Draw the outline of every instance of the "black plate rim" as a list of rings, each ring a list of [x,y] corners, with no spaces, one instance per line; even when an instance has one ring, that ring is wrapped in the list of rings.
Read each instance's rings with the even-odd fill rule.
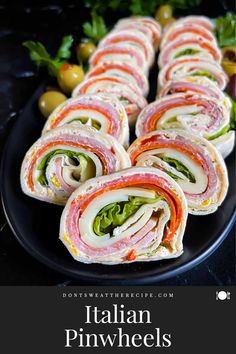
[[[69,277],[89,283],[99,283],[105,285],[109,284],[118,285],[140,285],[151,284],[159,281],[166,280],[170,278],[181,274],[182,273],[186,272],[201,263],[211,255],[212,255],[225,239],[231,230],[236,220],[236,210],[231,214],[226,227],[220,235],[214,241],[209,244],[203,252],[191,260],[183,263],[182,265],[174,267],[168,271],[162,273],[145,276],[139,276],[135,274],[134,277],[127,279],[125,278],[115,279],[111,277],[108,279],[103,279],[98,275],[91,276],[80,274],[70,271],[69,271],[62,267],[57,263],[49,259],[34,249],[19,231],[12,218],[8,208],[7,201],[3,188],[1,191],[1,200],[7,221],[15,237],[22,247],[32,256],[40,262],[52,269]],[[1,180],[4,181],[4,167],[7,149],[10,142],[11,135],[13,134],[14,126],[13,126],[3,150],[1,162]]]

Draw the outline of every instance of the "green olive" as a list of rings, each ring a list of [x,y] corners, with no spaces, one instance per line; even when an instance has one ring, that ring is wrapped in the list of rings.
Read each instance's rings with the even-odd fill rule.
[[[161,5],[157,10],[155,15],[155,19],[160,22],[161,25],[164,26],[171,21],[169,20],[172,19],[173,11],[171,6],[169,5]]]
[[[41,112],[46,119],[53,111],[57,106],[67,99],[67,98],[65,95],[58,91],[48,91],[44,93],[43,93],[39,99],[38,104],[38,106]]]
[[[230,76],[234,75],[235,73],[236,75],[236,63],[233,62],[229,60],[225,59],[224,59],[221,64],[225,72]]]
[[[236,74],[236,47],[226,47],[222,49],[223,59],[221,64],[223,67],[225,72],[230,76]]]
[[[82,68],[80,66],[72,64],[65,63],[60,67],[57,78],[58,83],[63,92],[67,93],[71,93],[71,92],[84,78],[84,72]]]
[[[173,17],[172,17],[168,19],[166,19],[165,24],[161,25],[164,27],[176,21],[177,20]]]
[[[95,52],[96,48],[95,44],[91,42],[84,42],[79,44],[76,49],[77,60],[80,62],[81,59],[83,62],[87,62],[93,53]]]

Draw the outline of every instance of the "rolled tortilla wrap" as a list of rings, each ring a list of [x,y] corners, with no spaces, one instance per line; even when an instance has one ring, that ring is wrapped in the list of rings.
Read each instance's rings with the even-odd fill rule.
[[[195,58],[204,58],[216,61],[217,63],[221,63],[222,56],[221,52],[217,45],[213,42],[208,41],[202,38],[203,37],[197,37],[193,38],[187,39],[178,38],[175,40],[170,42],[163,47],[158,58],[158,64],[160,68],[178,58],[192,57]]]
[[[159,93],[157,97],[162,97],[166,96],[170,94],[179,93],[189,93],[209,96],[215,98],[219,101],[221,101],[221,105],[224,105],[230,112],[232,104],[229,99],[219,87],[213,81],[206,77],[196,76],[187,76],[180,79],[173,80],[167,81],[167,82]]]
[[[147,40],[147,36],[142,33],[142,32],[135,30],[130,31],[126,30],[118,30],[110,32],[107,36],[105,36],[99,43],[98,48],[103,48],[109,45],[114,44],[128,44],[135,47],[135,48],[139,47],[142,51],[144,55],[149,67],[152,65],[154,60],[155,54],[154,48],[149,40]]]
[[[136,128],[136,134],[138,137],[155,130],[160,129],[178,128],[193,132],[210,140],[211,140],[228,130],[230,119],[230,113],[228,108],[221,105],[219,101],[211,96],[187,94],[173,94],[159,99],[145,107],[137,119]]]
[[[91,94],[81,95],[75,98],[72,98],[65,101],[56,108],[49,117],[43,129],[43,134],[57,127],[67,124],[80,124],[91,126],[101,132],[109,134],[113,136],[123,145],[127,147],[129,143],[129,130],[127,114],[123,106],[115,96],[104,93],[98,93],[96,94]]]
[[[118,24],[113,28],[112,33],[123,31],[123,30],[131,32],[135,31],[135,33],[142,33],[146,38],[149,43],[151,43],[155,51],[156,51],[158,46],[153,42],[153,31],[149,28],[143,23],[139,21],[131,22],[130,20],[130,22],[122,24]]]
[[[132,16],[134,17],[125,18],[118,21],[115,28],[119,29],[124,28],[122,29],[126,28],[132,24],[132,25],[136,24],[136,26],[144,26],[145,28],[150,30],[152,34],[152,40],[154,48],[157,49],[159,45],[161,36],[161,32],[162,32],[160,24],[157,21],[150,17],[144,16]]]
[[[165,85],[167,81],[172,80],[179,80],[186,76],[200,76],[207,77],[216,83],[222,91],[225,88],[228,81],[228,78],[221,66],[214,61],[204,58],[196,58],[189,56],[182,58],[178,58],[167,64],[163,67],[159,73],[158,78],[158,90],[161,90],[164,85]]]
[[[101,92],[114,95],[120,102],[123,105],[127,115],[129,124],[134,125],[136,121],[137,116],[141,111],[147,104],[146,99],[142,95],[139,89],[136,88],[133,84],[129,84],[123,79],[116,77],[110,76],[101,75],[85,80],[75,88],[72,94],[73,98],[74,97],[87,93],[94,94]]]
[[[183,192],[176,182],[165,173],[154,168],[146,168],[134,167],[111,175],[92,179],[80,186],[70,197],[62,214],[60,228],[60,238],[74,258],[78,261],[86,263],[96,263],[111,264],[128,263],[136,261],[151,261],[169,258],[178,257],[183,251],[182,240],[187,218],[187,205]]]
[[[25,155],[21,169],[21,186],[24,193],[34,198],[53,203],[63,205],[74,190],[82,183],[88,179],[99,176],[106,175],[130,166],[130,160],[128,155],[122,146],[117,140],[108,134],[102,133],[91,127],[75,125],[71,124],[56,128],[45,134],[35,142]]]
[[[100,49],[96,50],[89,60],[90,68],[92,68],[102,63],[107,62],[114,62],[118,61],[122,63],[125,63],[139,67],[142,72],[147,73],[148,68],[148,64],[145,58],[143,51],[138,47],[134,47],[133,45],[125,44],[112,44]]]
[[[189,213],[197,215],[205,215],[215,212],[225,198],[228,188],[228,183],[227,170],[223,159],[215,147],[205,139],[194,134],[180,130],[175,129],[166,131],[158,130],[139,138],[133,142],[128,151],[133,166],[152,167],[158,168],[171,176],[179,185],[185,194],[188,204]]]
[[[225,158],[233,151],[235,143],[235,131],[231,130],[226,133],[219,136],[219,137],[212,140],[211,141],[211,142],[217,149],[221,154],[223,158]]]
[[[202,26],[199,25],[194,23],[178,23],[173,26],[171,26],[168,30],[164,32],[161,42],[160,46],[161,50],[163,48],[169,43],[178,39],[192,39],[197,37],[201,37],[203,39],[207,41],[210,41],[211,43],[216,45],[217,43],[216,39],[212,32]]]
[[[165,28],[164,35],[165,37],[165,33],[171,29],[174,28],[180,24],[184,25],[191,24],[195,24],[204,28],[210,31],[213,31],[214,29],[214,25],[213,21],[208,18],[204,16],[201,16],[193,15],[191,16],[187,16],[180,18],[177,20],[171,23]]]
[[[116,77],[121,78],[127,81],[127,82],[137,86],[142,92],[145,97],[148,93],[149,89],[149,84],[147,79],[144,73],[136,66],[121,62],[117,61],[116,62],[112,61],[108,62],[104,62],[89,70],[89,71],[86,76],[86,78],[91,78],[99,75],[103,75]]]

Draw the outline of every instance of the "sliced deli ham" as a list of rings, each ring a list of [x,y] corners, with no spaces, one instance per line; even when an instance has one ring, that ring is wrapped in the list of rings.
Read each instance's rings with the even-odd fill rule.
[[[37,199],[57,204],[64,204],[70,195],[80,184],[93,177],[106,175],[130,166],[130,160],[128,155],[120,143],[114,138],[108,134],[102,133],[91,127],[75,125],[71,124],[56,128],[45,134],[33,144],[26,154],[21,167],[21,186],[24,193]]]
[[[146,167],[155,167],[167,173],[177,182],[184,192],[187,199],[190,214],[203,215],[215,212],[225,198],[228,188],[228,183],[227,170],[223,159],[215,147],[205,139],[194,134],[180,130],[174,130],[157,130],[151,133],[141,137],[134,141],[128,150],[131,160],[132,165]]]
[[[186,200],[182,191],[176,182],[165,173],[154,168],[146,168],[134,167],[107,176],[95,178],[84,183],[73,193],[68,201],[61,217],[60,238],[74,258],[78,261],[86,263],[93,263],[114,264],[138,261],[150,261],[180,256],[183,251],[182,240],[187,218],[187,209]]]

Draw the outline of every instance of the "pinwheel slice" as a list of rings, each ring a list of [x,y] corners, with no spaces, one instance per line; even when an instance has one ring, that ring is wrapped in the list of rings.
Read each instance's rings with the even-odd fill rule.
[[[211,59],[220,64],[222,57],[220,49],[213,43],[196,36],[195,38],[186,39],[178,38],[175,40],[170,42],[164,47],[160,53],[158,60],[158,64],[160,68],[177,58],[193,57]]]
[[[84,80],[78,85],[75,88],[72,93],[72,96],[75,97],[82,94],[93,93],[98,92],[101,88],[102,85],[106,83],[107,85],[112,84],[123,84],[137,94],[142,95],[142,90],[136,84],[130,83],[125,79],[121,77],[117,76],[114,76],[106,74],[100,74],[102,75],[91,76],[93,77],[88,77]]]
[[[123,29],[128,27],[126,26],[134,25],[135,23],[137,27],[140,23],[140,26],[144,25],[143,26],[151,31],[153,44],[155,49],[157,49],[159,45],[161,36],[161,32],[162,32],[160,24],[152,18],[151,17],[143,16],[144,17],[135,16],[133,17],[125,18],[118,21],[115,28],[119,29],[123,28]]]
[[[206,28],[194,23],[178,23],[169,27],[167,31],[165,31],[162,38],[160,47],[163,48],[169,43],[178,39],[184,39],[182,40],[191,39],[195,39],[196,37],[200,37],[205,40],[209,41],[213,44],[217,45],[217,42],[214,35],[213,35],[211,31],[207,30]]]
[[[204,58],[194,58],[190,56],[186,56],[185,58],[180,58],[176,59],[169,63],[164,66],[159,73],[158,80],[158,88],[159,90],[165,85],[168,80],[173,80],[178,79],[179,81],[182,77],[189,76],[207,77],[217,84],[222,91],[228,82],[228,78],[221,66],[214,61]]]
[[[111,32],[103,39],[99,42],[98,48],[103,48],[113,44],[128,44],[135,47],[135,48],[139,47],[142,51],[145,57],[145,59],[148,63],[148,67],[152,65],[154,60],[155,54],[154,48],[145,35],[141,32],[136,30],[131,31],[123,30],[119,30],[121,31],[116,30]]]
[[[106,62],[110,62],[117,61],[128,64],[138,66],[142,71],[146,73],[148,68],[148,64],[146,60],[143,52],[138,46],[134,47],[133,45],[125,44],[112,44],[100,49],[96,50],[89,60],[90,68],[92,68],[101,63]]]
[[[153,44],[153,33],[151,29],[147,27],[144,23],[135,21],[136,22],[130,22],[122,24],[117,24],[112,31],[114,34],[114,32],[118,32],[124,30],[132,32],[134,31],[137,33],[139,32],[146,36],[147,40],[153,45],[155,51],[156,49],[157,51],[157,44],[156,47],[154,42]]]
[[[121,145],[112,136],[97,131],[93,128],[85,126],[71,125],[64,125],[66,126],[56,128],[44,135],[33,144],[26,154],[21,167],[21,184],[23,192],[31,197],[52,203],[59,204],[64,204],[72,192],[83,182],[93,177],[97,176],[106,175],[130,166],[129,156]]]
[[[218,100],[210,96],[187,94],[173,94],[159,99],[145,107],[137,119],[136,130],[136,134],[138,137],[155,130],[160,129],[179,128],[194,132],[210,140],[215,138],[229,127],[230,117],[229,111],[227,107],[222,106]]]
[[[147,79],[143,72],[137,67],[133,65],[130,65],[126,63],[117,62],[111,61],[113,62],[106,62],[98,65],[93,68],[87,73],[86,78],[89,78],[101,75],[111,76],[121,78],[129,83],[130,83],[136,86],[141,90],[144,96],[148,95],[149,88],[149,84]]]
[[[166,26],[164,33],[164,36],[165,38],[165,34],[171,29],[173,29],[180,24],[184,25],[191,24],[195,24],[204,28],[210,31],[213,31],[214,27],[214,23],[208,18],[204,16],[200,16],[194,15],[192,16],[188,16],[180,18],[172,23]]]
[[[120,78],[116,77],[112,77],[101,75],[96,77],[85,80],[75,88],[72,94],[73,98],[74,97],[87,93],[94,94],[101,92],[114,95],[119,99],[120,103],[124,106],[126,113],[128,117],[129,124],[133,125],[136,121],[137,116],[141,111],[147,104],[146,99],[142,95],[139,89],[138,89],[132,84],[127,83],[126,81]]]
[[[226,195],[228,187],[228,183],[227,170],[223,159],[215,147],[205,139],[194,134],[177,129],[165,131],[158,130],[139,138],[132,144],[128,150],[131,160],[132,165],[147,167],[155,167],[169,174],[179,185],[182,189],[187,199],[189,212],[196,215],[204,215],[212,213],[216,211],[223,201]]]
[[[60,238],[74,258],[78,261],[86,263],[99,263],[110,264],[125,263],[137,261],[151,261],[169,258],[178,257],[183,251],[182,240],[187,218],[187,206],[185,197],[181,189],[175,181],[165,173],[155,168],[146,168],[134,167],[111,175],[89,180],[79,187],[70,197],[62,214],[60,228]]]
[[[221,91],[217,85],[207,78],[203,77],[198,77],[191,76],[180,79],[180,81],[176,80],[168,81],[161,91],[159,93],[158,97],[163,97],[169,94],[180,93],[189,93],[213,97],[218,101],[218,105],[224,108],[224,114],[229,115],[230,117],[232,106],[231,102],[227,96]],[[221,155],[225,158],[231,153],[234,147],[235,141],[235,132],[230,130],[230,127],[227,125],[214,136],[214,135],[209,138],[211,141],[217,148]]]
[[[227,131],[227,128],[225,133],[223,132],[213,139],[212,138],[211,142],[217,149],[221,154],[223,158],[225,158],[233,151],[235,143],[235,131],[231,130]]]
[[[159,93],[157,97],[162,97],[166,96],[170,94],[179,93],[189,93],[208,96],[213,97],[222,102],[220,103],[229,109],[229,113],[232,105],[229,99],[215,83],[211,80],[206,77],[194,76],[187,76],[180,79],[173,80],[167,81],[167,82]]]
[[[89,94],[81,95],[78,97],[69,99],[65,101],[56,108],[49,117],[43,129],[43,134],[59,126],[62,126],[66,124],[82,124],[90,126],[100,131],[114,136],[120,143],[126,147],[129,145],[129,128],[127,115],[124,107],[114,95],[103,93],[98,93],[96,94]]]

